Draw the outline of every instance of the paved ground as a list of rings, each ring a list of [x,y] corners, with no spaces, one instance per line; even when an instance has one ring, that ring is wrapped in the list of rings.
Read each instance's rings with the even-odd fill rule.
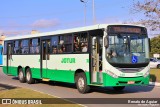
[[[150,86],[140,86],[126,87],[124,91],[120,92],[118,92],[114,91],[111,87],[104,88],[100,88],[94,87],[93,88],[91,92],[86,94],[80,94],[75,87],[75,85],[74,84],[60,83],[48,83],[50,82],[44,83],[38,83],[34,84],[20,83],[18,79],[15,77],[9,76],[5,76],[7,75],[3,74],[1,67],[0,70],[0,83],[13,85],[16,86],[21,87],[28,88],[39,91],[45,93],[63,98],[89,98],[87,101],[92,103],[92,101],[89,101],[90,98],[120,98],[119,100],[122,98],[156,98],[160,98],[160,87]],[[105,107],[110,106],[115,107],[119,106],[120,107],[129,107],[127,106],[134,107],[138,105],[124,105],[116,104],[112,105],[106,104],[83,104],[83,105],[91,107]],[[79,102],[75,99],[72,99],[72,101],[74,101]]]

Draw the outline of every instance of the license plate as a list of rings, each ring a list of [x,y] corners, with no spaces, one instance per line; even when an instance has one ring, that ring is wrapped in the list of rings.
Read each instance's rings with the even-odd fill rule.
[[[134,84],[136,82],[134,81],[128,81],[128,84]]]

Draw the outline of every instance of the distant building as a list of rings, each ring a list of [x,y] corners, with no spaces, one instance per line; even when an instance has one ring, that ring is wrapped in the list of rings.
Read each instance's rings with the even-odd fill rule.
[[[32,30],[31,33],[32,34],[36,34],[40,32],[36,30]]]

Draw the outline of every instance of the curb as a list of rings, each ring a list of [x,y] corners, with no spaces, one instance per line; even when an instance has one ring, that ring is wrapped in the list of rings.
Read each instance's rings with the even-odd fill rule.
[[[149,85],[154,86],[160,86],[160,83],[156,82],[149,82]]]

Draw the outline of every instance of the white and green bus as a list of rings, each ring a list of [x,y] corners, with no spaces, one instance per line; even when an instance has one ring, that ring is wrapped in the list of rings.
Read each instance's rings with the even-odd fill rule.
[[[27,35],[9,37],[5,39],[4,44],[4,53],[3,62],[4,60],[3,72],[8,75],[17,76],[22,83],[26,82],[29,84],[33,84],[37,79],[45,81],[55,81],[71,83],[75,83],[79,92],[84,93],[88,92],[91,86],[103,86],[101,87],[112,86],[116,90],[121,90],[125,88],[125,86],[144,85],[149,85],[149,73],[150,69],[149,64],[149,41],[146,28],[141,26],[127,25],[115,25],[99,24],[97,25],[89,26],[71,29],[63,30],[59,30],[51,32],[42,33]]]

